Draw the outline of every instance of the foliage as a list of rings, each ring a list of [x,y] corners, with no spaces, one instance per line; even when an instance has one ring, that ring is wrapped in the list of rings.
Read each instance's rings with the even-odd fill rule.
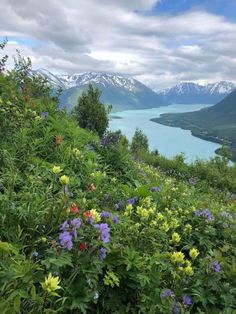
[[[102,136],[106,130],[108,126],[108,114],[106,110],[104,105],[99,100],[101,94],[98,88],[93,87],[90,83],[87,91],[82,93],[82,95],[78,101],[78,105],[74,109],[73,114],[79,125],[81,127],[91,131],[97,132],[99,136]]]
[[[148,151],[148,140],[147,136],[143,133],[141,129],[136,128],[134,135],[132,139],[131,146],[131,151],[134,153],[136,153],[140,151],[144,151],[144,152]]]
[[[0,312],[4,314],[23,313],[170,313],[234,313],[236,306],[236,275],[235,262],[236,256],[235,217],[236,199],[228,190],[220,191],[211,187],[199,178],[197,185],[178,177],[173,177],[157,168],[134,160],[127,147],[127,143],[120,133],[108,133],[101,139],[96,135],[78,127],[74,118],[57,109],[57,104],[50,93],[40,96],[37,92],[41,83],[24,76],[24,81],[27,86],[27,96],[24,88],[19,88],[18,79],[22,74],[16,70],[0,76],[1,101],[0,121],[9,121],[10,127],[1,124],[0,173]],[[207,180],[219,179],[217,169],[225,176],[229,171],[226,164],[220,159],[212,161]],[[186,166],[181,155],[175,159],[170,166],[182,169]],[[161,160],[159,155],[146,153],[146,158],[156,166]],[[195,173],[201,170],[207,176],[206,165],[198,164],[184,170],[189,171],[195,167]],[[21,113],[19,118],[14,112],[14,108]]]

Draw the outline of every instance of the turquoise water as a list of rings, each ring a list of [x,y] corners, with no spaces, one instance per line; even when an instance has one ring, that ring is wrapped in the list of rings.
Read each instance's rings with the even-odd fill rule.
[[[136,127],[140,128],[147,135],[149,142],[149,146],[151,150],[158,149],[159,153],[169,158],[173,157],[178,154],[185,153],[186,161],[189,162],[193,161],[197,158],[208,159],[216,155],[214,152],[220,145],[192,136],[190,130],[183,130],[179,128],[166,126],[150,121],[150,119],[158,117],[163,113],[175,113],[196,111],[206,107],[206,105],[197,104],[195,105],[174,105],[150,109],[140,110],[131,110],[113,113],[112,116],[122,118],[122,119],[111,118],[110,122],[109,129],[113,131],[120,129],[125,136],[130,140],[134,134]]]

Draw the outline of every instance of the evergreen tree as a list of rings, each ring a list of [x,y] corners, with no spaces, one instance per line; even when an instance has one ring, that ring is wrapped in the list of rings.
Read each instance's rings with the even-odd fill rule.
[[[137,127],[134,135],[132,139],[131,146],[131,150],[133,153],[137,153],[139,151],[148,151],[148,145],[149,147],[148,140],[148,139],[146,135],[138,128]]]
[[[82,96],[78,99],[78,104],[75,108],[73,113],[80,127],[96,132],[101,137],[107,129],[109,121],[108,117],[108,113],[104,105],[100,101],[101,92],[98,88],[94,88],[90,83],[87,91],[82,93]]]

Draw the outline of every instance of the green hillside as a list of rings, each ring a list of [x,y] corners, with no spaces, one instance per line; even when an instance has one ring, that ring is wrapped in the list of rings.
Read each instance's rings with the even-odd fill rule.
[[[0,75],[0,269],[0,314],[31,313],[92,313],[102,314],[115,313],[119,314],[174,313],[234,313],[236,306],[236,218],[235,179],[236,167],[227,167],[227,161],[219,157],[209,162],[199,162],[188,168],[179,155],[171,162],[154,153],[142,152],[133,155],[122,137],[107,133],[102,141],[97,135],[78,127],[77,122],[62,110],[58,110],[58,99],[50,97],[51,91],[38,77],[27,77],[27,63],[22,66],[21,61],[13,72]],[[185,168],[186,176],[181,173]]]
[[[104,104],[113,106],[113,111],[117,111],[135,109],[146,109],[165,105],[169,104],[165,101],[153,91],[140,83],[139,87],[135,91],[131,91],[121,87],[111,86],[104,86],[100,84],[92,84],[99,88],[102,92],[101,100]],[[83,91],[87,90],[88,85],[82,85],[63,90],[62,94],[60,98],[60,108],[64,108],[68,111],[72,110],[78,102],[78,98],[82,93]]]
[[[190,129],[194,135],[206,139],[221,143],[227,143],[233,155],[233,160],[236,160],[236,90],[235,90],[220,102],[212,107],[200,110],[201,111],[194,112],[175,114],[164,114],[160,116],[162,117],[151,120],[156,122],[171,126],[177,126],[186,129]]]

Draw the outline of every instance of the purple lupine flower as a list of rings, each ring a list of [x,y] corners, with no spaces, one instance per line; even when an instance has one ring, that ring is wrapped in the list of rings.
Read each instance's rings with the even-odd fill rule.
[[[214,217],[210,210],[207,208],[208,209],[204,209],[202,212],[202,216],[208,221],[213,221],[214,219]]]
[[[115,224],[116,224],[120,221],[119,220],[117,216],[113,216],[113,218],[112,219]]]
[[[105,259],[107,254],[107,250],[106,249],[102,247],[102,248],[99,249],[99,258],[100,260],[104,260]]]
[[[95,224],[94,227],[100,231],[100,238],[104,243],[108,243],[109,242],[109,238],[110,234],[109,233],[110,229],[107,223],[103,223],[101,224]]]
[[[160,192],[161,190],[161,188],[157,186],[155,187],[151,187],[149,190],[149,191],[154,192]]]
[[[181,310],[180,311],[180,306],[179,305],[175,300],[172,305],[172,314],[179,314]]]
[[[68,230],[69,226],[69,225],[67,221],[64,221],[61,226],[60,229],[60,230],[64,231]]]
[[[48,112],[42,112],[41,115],[42,118],[44,119],[48,117]]]
[[[103,211],[100,215],[101,219],[108,218],[110,217],[110,213],[107,211]]]
[[[138,197],[136,196],[127,200],[128,205],[134,205],[135,203],[138,199]]]
[[[186,306],[190,306],[192,303],[192,299],[190,298],[191,297],[186,294],[184,295],[182,301],[183,299],[183,304]]]
[[[77,231],[80,227],[81,223],[81,220],[79,218],[75,218],[71,221],[72,231],[73,235],[76,240],[77,237]]]
[[[72,248],[73,247],[72,238],[71,234],[67,231],[62,232],[59,236],[60,244],[61,244],[62,248],[66,249],[70,251]]]
[[[165,298],[174,297],[175,296],[172,290],[168,289],[167,289],[163,291],[160,296],[161,298]]]
[[[199,216],[197,217],[201,216],[201,211],[199,210],[195,210],[194,212],[195,216]]]
[[[218,261],[215,261],[210,264],[210,268],[215,272],[219,272],[220,270],[220,266]]]

